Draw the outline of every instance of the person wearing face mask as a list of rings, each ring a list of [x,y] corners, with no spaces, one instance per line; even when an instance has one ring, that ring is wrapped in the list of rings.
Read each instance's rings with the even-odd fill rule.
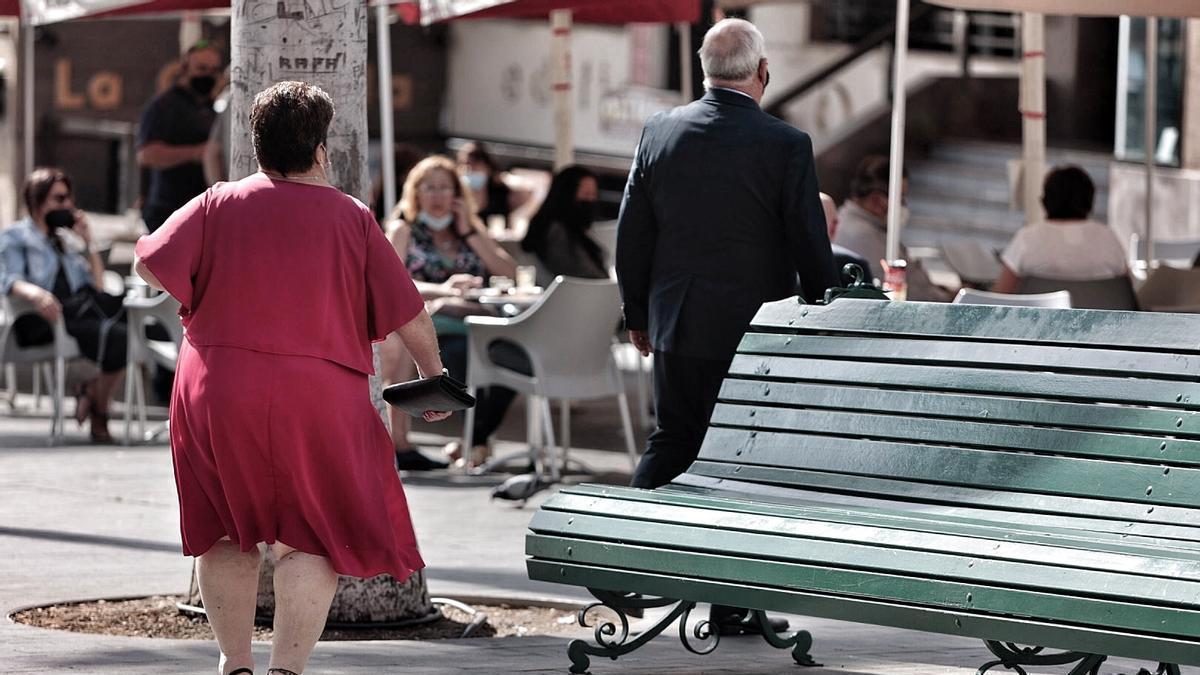
[[[174,85],[151,100],[142,113],[139,123],[137,141],[137,157],[139,164],[149,170],[149,184],[142,211],[143,219],[149,231],[153,232],[175,211],[208,187],[203,165],[207,143],[216,115],[213,106],[213,96],[221,70],[222,58],[220,52],[208,41],[201,41],[189,49],[183,57],[181,74]]]
[[[551,278],[558,275],[586,278],[607,278],[608,274],[602,249],[587,233],[593,223],[598,192],[598,183],[594,174],[581,166],[567,166],[554,176],[545,200],[530,222],[528,231],[521,244],[522,249],[536,255],[542,269]]]
[[[501,216],[508,225],[511,214],[529,201],[531,195],[529,190],[515,189],[505,182],[495,160],[482,144],[474,141],[469,141],[460,147],[457,154],[458,168],[476,204],[476,213],[483,222],[487,223],[492,216]]]
[[[113,439],[107,428],[109,403],[126,367],[127,330],[121,298],[105,294],[98,290],[102,286],[103,264],[92,248],[90,226],[83,213],[74,207],[71,177],[57,168],[40,168],[33,171],[24,182],[23,197],[29,216],[0,232],[0,288],[5,294],[31,303],[38,313],[21,316],[13,325],[14,338],[21,347],[53,342],[53,322],[62,317],[68,334],[75,338],[82,353],[100,367],[100,374],[77,388],[76,420],[81,424],[90,419],[90,437],[96,443],[111,443]]]
[[[466,381],[465,315],[493,313],[482,305],[464,297],[465,291],[482,286],[487,276],[515,277],[515,262],[489,235],[475,212],[473,198],[458,175],[455,164],[447,157],[434,155],[419,161],[407,175],[400,200],[384,228],[397,254],[402,258],[432,314],[447,368],[452,376]],[[493,387],[478,392],[472,457],[463,459],[461,447],[446,447],[451,459],[473,466],[487,460],[489,436],[496,430],[514,393],[509,389]],[[423,456],[407,439],[411,424],[404,414],[393,408],[391,429],[398,467],[409,470],[445,469],[446,463]],[[386,384],[412,379],[411,359],[406,358],[401,342],[391,335],[381,348],[382,374]]]
[[[890,162],[886,156],[870,155],[860,161],[851,182],[851,196],[844,203],[838,212],[839,223],[834,243],[860,254],[870,265],[869,273],[881,284],[885,274],[882,261],[886,258],[887,216],[889,204],[888,193]],[[954,293],[933,284],[920,262],[910,258],[905,247],[901,246],[899,255],[907,261],[907,300],[950,302]],[[907,201],[908,183],[907,170],[904,170],[902,184],[902,203]],[[906,222],[908,214],[907,206],[903,204],[901,220]]]

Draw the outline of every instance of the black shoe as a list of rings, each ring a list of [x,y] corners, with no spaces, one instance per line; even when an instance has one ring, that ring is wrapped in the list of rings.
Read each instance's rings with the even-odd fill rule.
[[[415,471],[426,471],[444,469],[448,467],[447,463],[432,459],[422,454],[415,449],[404,451],[396,451],[395,456],[396,470]]]
[[[728,614],[714,615],[709,619],[717,625],[721,635],[761,635],[762,631],[757,620],[751,614],[730,613]],[[786,632],[789,627],[789,623],[786,619],[775,617],[767,617],[770,628],[774,633],[779,634]]]

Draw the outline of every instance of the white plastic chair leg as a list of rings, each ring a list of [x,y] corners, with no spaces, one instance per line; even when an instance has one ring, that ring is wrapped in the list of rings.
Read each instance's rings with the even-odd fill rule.
[[[136,394],[135,394],[138,418],[138,438],[145,438],[147,421],[145,382],[144,374],[140,372],[134,383]]]
[[[539,395],[537,399],[540,406],[540,414],[542,418],[542,426],[545,433],[543,448],[547,456],[545,462],[549,466],[550,482],[558,482],[561,477],[556,443],[554,434],[551,410],[548,398]]]
[[[653,423],[648,412],[649,408],[649,387],[652,374],[652,368],[650,359],[639,355],[637,363],[636,389],[637,393],[638,415],[639,422],[644,430],[652,427]]]
[[[622,391],[617,396],[627,450],[631,464],[631,471],[635,471],[638,463],[638,457],[635,438],[633,433],[631,417],[628,408],[628,404],[627,395]]]
[[[4,373],[5,381],[5,394],[8,399],[8,404],[11,410],[15,410],[18,391],[15,365],[11,363],[5,365]]]
[[[55,358],[53,368],[53,383],[50,395],[52,402],[52,412],[53,416],[50,443],[54,445],[60,442],[64,433],[64,414],[65,372],[66,368],[65,359],[60,355]]]
[[[568,461],[571,444],[570,439],[570,400],[565,398],[560,400],[560,431],[561,463],[562,471],[568,470]]]
[[[124,389],[123,423],[124,427],[124,444],[128,446],[132,444],[132,427],[134,400],[134,379],[141,377],[141,369],[140,365],[131,360],[128,363],[125,376]]]
[[[35,364],[32,369],[32,380],[33,410],[40,410],[41,406],[42,389],[41,385],[43,377],[48,385],[50,378],[45,376],[43,366]]]

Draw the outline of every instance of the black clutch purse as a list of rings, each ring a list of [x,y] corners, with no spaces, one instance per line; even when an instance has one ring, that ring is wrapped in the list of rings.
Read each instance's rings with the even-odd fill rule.
[[[456,411],[468,409],[475,405],[475,399],[467,390],[465,385],[444,373],[439,375],[395,384],[385,388],[383,392],[383,398],[387,403],[400,409],[414,417],[421,417],[425,411]]]

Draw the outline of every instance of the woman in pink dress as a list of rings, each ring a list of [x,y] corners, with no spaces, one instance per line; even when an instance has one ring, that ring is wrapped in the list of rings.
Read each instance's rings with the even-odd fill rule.
[[[390,437],[369,397],[368,376],[373,373],[371,345],[396,330],[423,375],[442,371],[434,331],[418,291],[367,207],[328,184],[325,141],[334,103],[322,89],[301,82],[283,82],[257,94],[251,113],[252,140],[261,171],[238,182],[217,184],[172,215],[158,231],[139,240],[137,269],[147,282],[179,299],[185,331],[171,404],[171,438],[179,500],[184,554],[198,556],[199,587],[221,652],[221,674],[252,673],[251,640],[260,559],[258,543],[270,545],[277,560],[274,576],[276,611],[270,673],[301,673],[321,633],[340,574],[363,577],[387,573],[401,580],[423,567],[393,459]],[[446,413],[426,412],[426,420],[444,419]]]

